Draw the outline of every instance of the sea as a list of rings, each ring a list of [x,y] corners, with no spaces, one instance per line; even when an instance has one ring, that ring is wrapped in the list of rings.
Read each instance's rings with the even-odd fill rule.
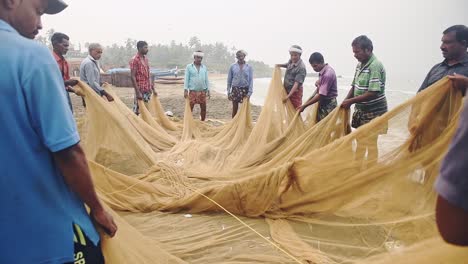
[[[403,103],[414,96],[420,84],[417,80],[388,80],[385,91],[389,107],[389,110]],[[250,100],[252,104],[256,105],[263,106],[271,80],[271,78],[254,78],[254,91]],[[343,101],[351,87],[352,77],[350,76],[339,76],[338,80],[338,104]],[[305,81],[304,88],[303,103],[312,95],[315,90],[315,83],[319,77],[314,77],[308,76]],[[226,94],[226,79],[218,79],[211,81],[212,89],[219,93]]]

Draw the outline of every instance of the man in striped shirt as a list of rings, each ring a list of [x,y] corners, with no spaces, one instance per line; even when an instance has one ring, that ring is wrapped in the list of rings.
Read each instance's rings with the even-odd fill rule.
[[[388,111],[387,102],[385,91],[386,73],[383,65],[376,57],[373,53],[373,45],[371,40],[366,36],[363,35],[356,38],[352,43],[352,47],[355,58],[359,61],[352,84],[352,87],[341,106],[346,109],[349,109],[351,105],[355,104],[355,109],[352,121],[352,127],[357,128],[368,123],[374,119],[384,114]],[[356,152],[357,156],[363,155],[367,152],[367,159],[374,159],[378,158],[377,145],[378,134],[386,134],[386,129],[370,137],[368,142],[359,142]]]

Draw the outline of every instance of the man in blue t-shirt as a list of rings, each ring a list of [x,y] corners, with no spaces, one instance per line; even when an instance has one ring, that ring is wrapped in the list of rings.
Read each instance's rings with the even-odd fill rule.
[[[92,220],[111,236],[115,235],[117,228],[111,215],[104,209],[95,192],[85,155],[79,144],[80,140],[72,114],[68,105],[60,71],[50,51],[44,46],[32,40],[41,28],[41,14],[55,14],[63,10],[67,5],[60,0],[0,0],[0,147],[0,220],[1,248],[0,263],[64,263],[76,261],[73,254],[77,249],[84,250],[78,256],[88,253],[93,256],[97,251],[88,251],[93,248],[99,250],[99,237],[85,208],[83,202],[89,207]],[[81,246],[74,244],[74,234],[78,234],[76,239]]]

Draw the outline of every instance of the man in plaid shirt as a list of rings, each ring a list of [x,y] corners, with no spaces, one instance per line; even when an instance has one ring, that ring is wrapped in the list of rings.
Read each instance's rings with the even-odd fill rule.
[[[143,100],[146,104],[151,98],[152,93],[157,94],[151,81],[151,77],[150,68],[147,56],[148,50],[148,46],[147,42],[143,41],[138,41],[137,44],[138,53],[134,56],[130,62],[131,76],[133,86],[135,90],[135,97],[133,109],[134,113],[138,115],[139,113],[138,100]]]

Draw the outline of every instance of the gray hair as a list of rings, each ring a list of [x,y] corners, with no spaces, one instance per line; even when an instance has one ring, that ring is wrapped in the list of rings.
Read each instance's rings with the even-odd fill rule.
[[[247,56],[247,52],[246,51],[241,49],[242,50],[238,50],[236,53],[236,55],[243,54],[241,55]]]
[[[91,43],[88,48],[89,53],[90,52],[97,49],[102,49],[102,46],[98,43]]]
[[[366,36],[365,35],[361,35],[354,39],[351,46],[358,47],[363,50],[368,50],[373,51],[373,44],[371,40]]]

